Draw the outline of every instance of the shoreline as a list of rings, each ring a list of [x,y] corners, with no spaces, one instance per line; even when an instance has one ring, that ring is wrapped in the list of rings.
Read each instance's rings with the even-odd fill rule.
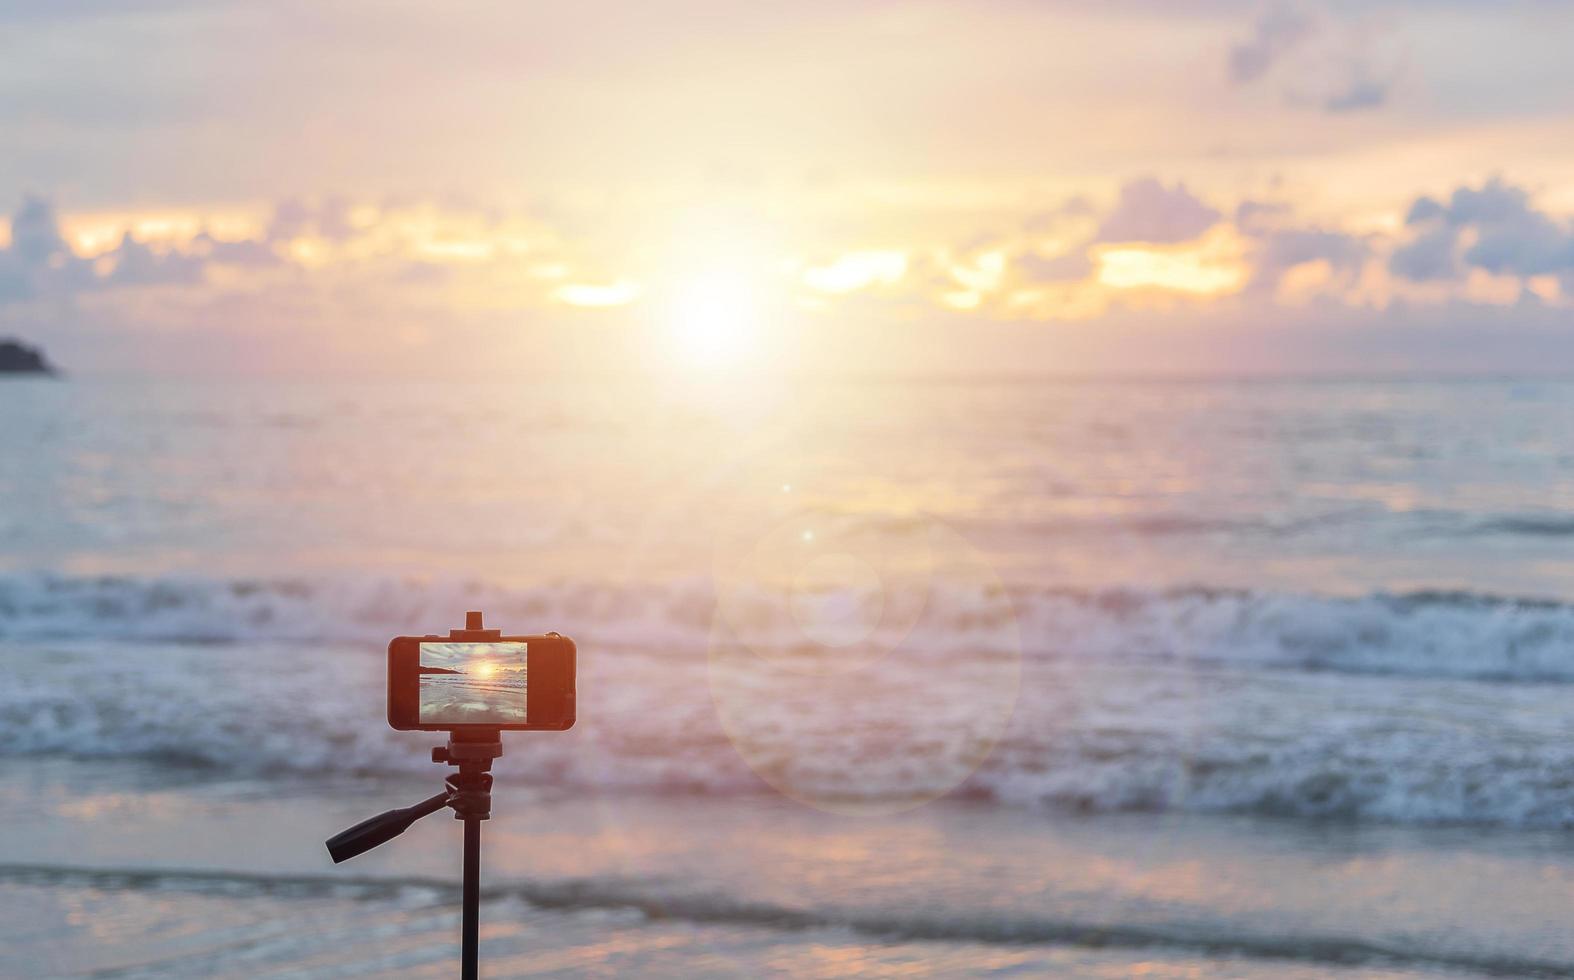
[[[519,786],[520,774],[503,768],[483,840],[483,886],[491,923],[533,921],[531,944],[569,922],[613,915],[629,930],[745,931],[754,950],[792,947],[830,932],[857,947],[908,944],[943,950],[961,945],[1032,956],[1129,955],[1162,961],[1213,957],[1260,967],[1371,968],[1574,976],[1565,936],[1544,916],[1574,883],[1574,862],[1558,833],[1349,826],[1254,818],[1127,814],[1108,817],[1048,817],[949,799],[881,819],[837,816],[785,800],[544,791]],[[435,779],[186,779],[160,787],[157,769],[143,764],[7,759],[0,763],[0,819],[26,830],[0,841],[0,895],[95,894],[112,903],[153,895],[238,904],[319,901],[363,915],[413,905],[437,914],[453,905],[459,870],[459,823],[436,816],[350,866],[332,867],[320,842],[349,823],[424,795]],[[1482,888],[1500,897],[1488,911],[1477,907]]]

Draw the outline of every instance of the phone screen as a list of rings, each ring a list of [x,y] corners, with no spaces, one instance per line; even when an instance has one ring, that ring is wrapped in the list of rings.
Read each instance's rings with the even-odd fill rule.
[[[528,643],[516,641],[488,642],[426,642],[419,643],[418,674],[418,721],[424,725],[521,725],[527,723]]]

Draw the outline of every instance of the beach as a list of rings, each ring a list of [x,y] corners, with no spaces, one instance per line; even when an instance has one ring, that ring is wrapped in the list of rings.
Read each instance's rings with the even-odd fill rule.
[[[447,976],[457,960],[459,825],[442,813],[350,864],[332,866],[322,840],[365,817],[436,793],[447,770],[428,761],[439,735],[391,732],[384,718],[387,639],[459,627],[468,608],[509,632],[563,631],[579,645],[579,722],[571,732],[508,735],[483,844],[483,974],[1240,976],[1574,975],[1566,897],[1574,870],[1574,712],[1574,562],[1566,555],[1574,493],[1574,383],[1513,381],[1045,382],[967,379],[823,383],[784,392],[658,391],[605,380],[576,387],[572,411],[560,386],[86,381],[0,388],[0,527],[7,539],[0,587],[0,974],[36,976]]]
[[[1486,837],[1458,830],[1308,826],[1263,819],[1138,815],[1096,818],[1045,817],[963,800],[885,818],[834,817],[767,797],[719,802],[685,795],[580,794],[525,789],[521,762],[504,757],[484,847],[483,961],[493,975],[548,975],[563,971],[721,975],[778,971],[826,976],[846,971],[1088,976],[1269,976],[1568,975],[1574,971],[1559,910],[1574,872],[1561,834],[1527,832]],[[302,782],[285,788],[266,780],[190,779],[174,785],[155,767],[7,763],[6,823],[37,828],[0,852],[4,970],[9,975],[207,976],[450,974],[456,957],[458,824],[432,817],[392,845],[336,870],[323,866],[320,840],[360,816],[422,797],[438,778]],[[1482,905],[1483,888],[1501,897]]]

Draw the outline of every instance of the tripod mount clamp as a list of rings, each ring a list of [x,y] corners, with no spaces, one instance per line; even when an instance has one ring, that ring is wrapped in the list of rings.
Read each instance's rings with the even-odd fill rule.
[[[459,733],[450,733],[449,744],[431,749],[433,763],[443,763],[458,767],[458,771],[450,774],[445,781],[450,797],[447,805],[452,808],[456,819],[489,819],[493,778],[490,772],[491,762],[502,755],[501,733],[494,731],[463,736]]]

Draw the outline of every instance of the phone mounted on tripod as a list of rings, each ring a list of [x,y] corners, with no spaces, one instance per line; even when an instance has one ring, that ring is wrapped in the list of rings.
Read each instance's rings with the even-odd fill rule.
[[[565,731],[576,721],[576,649],[573,641],[556,633],[503,637],[500,630],[484,628],[481,611],[467,612],[465,629],[451,629],[446,639],[435,634],[419,637],[398,637],[389,643],[388,721],[397,730],[447,731],[448,744],[432,748],[432,762],[457,767],[445,780],[445,791],[411,806],[387,811],[331,837],[325,844],[334,862],[338,864],[399,836],[417,820],[448,807],[464,825],[461,977],[470,980],[477,976],[478,942],[480,821],[491,818],[492,761],[502,756],[502,731]]]
[[[393,729],[454,732],[563,731],[572,727],[576,717],[576,647],[572,640],[557,634],[503,636],[501,630],[483,628],[480,612],[467,613],[467,628],[453,630],[445,637],[434,634],[396,637],[388,644],[388,722]]]

